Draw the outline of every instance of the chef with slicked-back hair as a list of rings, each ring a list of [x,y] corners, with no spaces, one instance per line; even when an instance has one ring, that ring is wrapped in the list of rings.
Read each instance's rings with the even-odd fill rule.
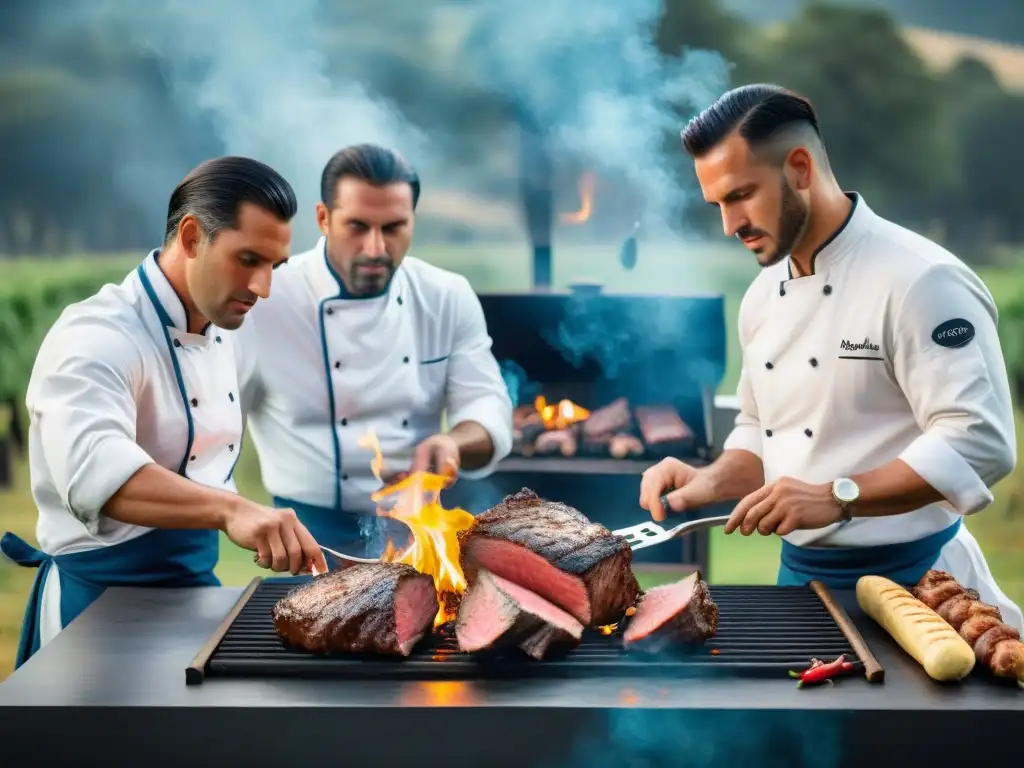
[[[1016,462],[1015,427],[1008,380],[997,332],[995,303],[983,282],[965,263],[939,245],[876,214],[861,194],[843,190],[832,173],[815,110],[806,98],[775,85],[749,85],[727,92],[688,124],[681,135],[707,202],[719,209],[725,236],[739,238],[763,268],[742,299],[738,326],[743,359],[738,391],[740,412],[720,458],[701,470],[670,458],[647,470],[641,482],[640,502],[656,518],[722,501],[738,500],[725,531],[783,537],[778,584],[803,585],[815,578],[831,586],[851,588],[862,574],[882,575],[909,587],[933,567],[944,570],[1000,609],[1007,624],[1024,630],[1021,612],[1000,589],[964,520],[992,503],[991,487],[1011,472]]]
[[[118,285],[107,285],[92,297],[67,307],[42,341],[27,390],[31,487],[38,508],[37,549],[10,532],[0,542],[0,552],[19,565],[36,568],[16,658],[18,668],[111,586],[190,587],[219,584],[215,574],[221,530],[238,546],[254,551],[258,564],[282,573],[327,568],[316,542],[291,510],[266,507],[239,497],[232,478],[244,431],[235,357],[235,333],[252,307],[270,293],[272,268],[287,258],[296,200],[290,185],[270,167],[249,158],[222,157],[204,163],[188,174],[171,195],[164,242]]]

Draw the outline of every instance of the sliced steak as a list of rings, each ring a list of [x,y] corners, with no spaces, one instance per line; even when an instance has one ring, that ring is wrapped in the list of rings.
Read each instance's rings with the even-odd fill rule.
[[[579,643],[583,629],[582,624],[566,612],[532,592],[487,571],[479,570],[473,584],[462,598],[456,623],[456,637],[460,648],[467,653],[518,646],[535,659],[542,659],[551,647],[573,647]]]
[[[314,653],[367,653],[387,655],[408,656],[413,648],[432,628],[439,606],[433,579],[408,565],[397,563],[376,563],[355,565],[320,576],[291,590],[271,610],[276,631],[288,643]]]
[[[537,594],[568,612],[586,626],[600,626],[617,622],[635,602],[639,592],[639,585],[632,571],[632,551],[625,539],[590,521],[578,511],[564,504],[543,500],[532,491],[525,488],[478,516],[470,529],[459,533],[461,566],[470,584],[478,570],[485,569]]]
[[[652,588],[645,592],[623,636],[624,646],[657,652],[677,644],[700,644],[717,634],[718,609],[711,597],[707,585],[700,577],[700,572],[695,572],[681,581]]]

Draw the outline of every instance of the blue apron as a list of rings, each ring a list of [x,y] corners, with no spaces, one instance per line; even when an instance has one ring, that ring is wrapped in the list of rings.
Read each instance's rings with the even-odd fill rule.
[[[398,548],[405,548],[411,536],[410,529],[397,520],[372,514],[362,514],[311,505],[285,498],[273,497],[273,505],[278,508],[291,508],[318,543],[342,553],[358,557],[377,558],[383,553],[389,540]]]
[[[134,539],[106,547],[53,557],[40,551],[12,533],[6,532],[0,542],[0,551],[18,565],[38,568],[25,611],[15,664],[16,670],[40,648],[40,618],[43,588],[52,565],[57,564],[60,583],[60,624],[64,628],[102,594],[106,587],[118,586],[166,587],[220,586],[214,571],[219,555],[219,535],[217,531],[155,529]]]
[[[778,586],[805,586],[812,580],[818,580],[830,588],[851,590],[862,575],[876,575],[885,577],[905,587],[916,585],[937,560],[943,547],[956,536],[963,521],[959,519],[945,529],[915,541],[876,546],[856,547],[800,547],[783,540],[780,566],[777,578]]]

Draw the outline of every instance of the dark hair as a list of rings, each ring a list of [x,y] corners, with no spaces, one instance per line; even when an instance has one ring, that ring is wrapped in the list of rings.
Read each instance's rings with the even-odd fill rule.
[[[727,92],[688,123],[681,133],[682,142],[686,153],[695,158],[704,155],[737,129],[750,146],[754,147],[768,140],[780,130],[799,125],[810,126],[820,140],[821,136],[817,114],[809,99],[776,85],[755,84],[738,87]]]
[[[420,182],[416,171],[398,152],[375,144],[361,144],[347,147],[339,151],[330,158],[323,171],[321,179],[321,201],[329,208],[333,207],[339,181],[345,177],[351,177],[365,181],[375,186],[383,186],[396,183],[408,183],[412,190],[412,201],[414,210],[420,194]]]
[[[283,221],[290,221],[297,213],[297,201],[293,188],[281,175],[264,163],[244,157],[228,156],[207,161],[194,168],[177,186],[170,197],[165,232],[165,243],[173,238],[184,216],[190,213],[197,218],[205,235],[212,240],[223,230],[236,227],[239,210],[242,204],[248,202],[263,208]]]

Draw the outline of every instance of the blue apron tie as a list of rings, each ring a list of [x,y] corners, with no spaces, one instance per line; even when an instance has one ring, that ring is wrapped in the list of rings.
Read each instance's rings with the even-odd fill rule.
[[[28,599],[15,664],[16,670],[40,648],[40,619],[43,589],[51,566],[57,564],[60,583],[60,608],[61,628],[65,627],[98,598],[108,586],[175,587],[220,586],[214,571],[219,555],[219,533],[214,530],[181,530],[155,529],[136,538],[117,544],[54,557],[40,551],[12,533],[6,532],[0,542],[0,551],[18,565],[38,568]]]
[[[291,508],[318,543],[343,553],[358,557],[377,558],[383,553],[389,541],[400,549],[406,546],[411,536],[410,529],[400,521],[374,514],[361,514],[307,504],[290,499],[274,496],[272,502],[276,508]]]
[[[905,587],[916,585],[937,560],[943,547],[956,536],[963,521],[959,519],[945,529],[915,541],[876,546],[854,547],[798,547],[783,539],[780,566],[777,578],[778,586],[805,586],[812,580],[820,581],[830,588],[843,589],[854,588],[858,579],[864,575],[881,575]]]

